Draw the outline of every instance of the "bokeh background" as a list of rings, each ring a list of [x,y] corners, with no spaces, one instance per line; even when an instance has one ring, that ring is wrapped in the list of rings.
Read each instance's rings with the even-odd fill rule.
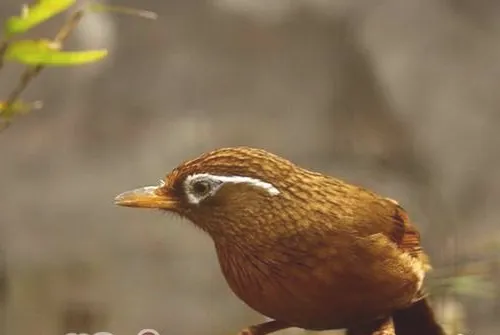
[[[500,203],[500,2],[492,0],[169,0],[159,1],[109,1],[155,11],[160,17],[155,21],[104,13],[85,17],[67,45],[76,49],[108,47],[111,55],[99,64],[76,68],[47,69],[25,93],[26,99],[43,100],[46,108],[16,120],[10,128],[0,134],[0,335],[62,335],[68,332],[91,333],[105,330],[117,335],[135,334],[142,328],[155,328],[163,335],[232,334],[246,324],[263,320],[234,297],[223,281],[210,239],[186,221],[154,212],[113,207],[113,196],[132,187],[153,184],[180,162],[219,146],[248,145],[266,148],[307,167],[358,183],[400,201],[418,224],[436,269],[428,282],[438,314],[452,334],[492,335],[500,330]],[[6,96],[17,81],[21,67],[9,65],[1,75],[0,96]],[[15,0],[0,1],[0,20],[17,13],[22,2]],[[53,36],[64,19],[60,17],[36,29],[41,36]]]

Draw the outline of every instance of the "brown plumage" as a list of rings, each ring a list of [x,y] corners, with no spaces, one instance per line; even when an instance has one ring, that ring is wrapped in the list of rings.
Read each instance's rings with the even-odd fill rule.
[[[425,273],[429,268],[427,258],[420,246],[420,237],[403,208],[394,201],[380,196],[368,190],[319,173],[309,171],[264,150],[244,147],[218,149],[180,165],[167,175],[161,185],[121,193],[114,202],[121,206],[156,208],[179,214],[207,232],[213,240],[223,274],[234,293],[252,308],[276,321],[248,328],[243,334],[264,335],[283,328],[296,327],[313,330],[348,328],[354,329],[363,323],[372,324],[388,318],[396,311],[407,308],[422,298],[420,292]]]

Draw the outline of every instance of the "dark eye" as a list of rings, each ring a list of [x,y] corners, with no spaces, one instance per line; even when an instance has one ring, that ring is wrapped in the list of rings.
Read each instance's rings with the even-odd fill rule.
[[[209,182],[205,181],[197,181],[192,184],[192,191],[197,195],[201,196],[205,195],[209,193],[211,189],[211,186]]]

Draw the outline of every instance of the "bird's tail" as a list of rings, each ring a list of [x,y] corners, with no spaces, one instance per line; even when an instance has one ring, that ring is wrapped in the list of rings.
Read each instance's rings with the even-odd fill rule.
[[[396,311],[393,315],[393,321],[396,335],[445,335],[445,332],[438,322],[427,298],[422,298],[414,303],[410,306],[404,309]]]

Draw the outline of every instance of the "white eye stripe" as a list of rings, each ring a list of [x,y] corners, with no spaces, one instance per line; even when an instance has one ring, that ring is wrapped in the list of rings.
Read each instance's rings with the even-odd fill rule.
[[[200,174],[194,174],[189,176],[185,178],[184,184],[187,196],[190,203],[197,204],[202,200],[209,196],[214,195],[222,185],[226,183],[244,183],[260,188],[264,190],[272,196],[278,195],[280,192],[275,186],[269,183],[256,178],[247,177],[243,176],[225,176],[213,175],[206,173]],[[193,182],[199,180],[204,180],[210,183],[214,188],[206,195],[202,197],[198,197],[190,192],[189,187]]]
[[[271,195],[276,195],[280,193],[278,189],[273,185],[269,183],[256,178],[247,177],[241,176],[220,176],[208,174],[197,174],[187,177],[197,178],[202,177],[216,181],[220,182],[221,184],[226,183],[246,183],[254,186],[263,189]]]

